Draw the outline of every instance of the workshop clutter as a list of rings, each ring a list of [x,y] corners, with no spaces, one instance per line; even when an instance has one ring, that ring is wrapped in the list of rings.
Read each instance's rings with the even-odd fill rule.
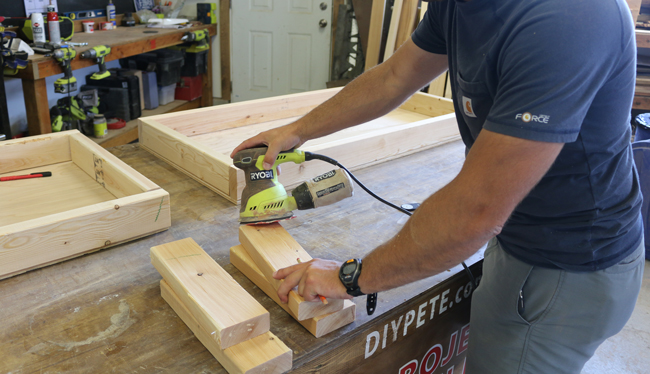
[[[194,101],[202,96],[202,76],[207,70],[207,50],[188,52],[184,49],[174,49],[170,48],[152,51],[120,60],[120,68],[106,69],[97,52],[95,57],[100,65],[100,72],[87,75],[85,85],[80,87],[82,92],[94,92],[97,97],[97,104],[89,107],[80,104],[76,96],[65,98],[51,109],[51,117],[54,132],[69,129],[78,129],[88,136],[93,136],[93,119],[96,114],[103,114],[110,123],[113,118],[120,123],[134,120],[142,116],[142,110],[152,110],[171,103],[175,100]],[[69,66],[69,59],[59,58],[61,66]],[[102,53],[104,57],[110,53],[110,47],[105,46],[107,52]],[[191,66],[186,70],[182,69],[189,60]],[[58,85],[67,88],[72,85],[62,84]],[[61,93],[68,90],[57,90]],[[108,131],[113,128],[108,125]],[[183,75],[184,70],[188,75]]]
[[[162,49],[141,54],[120,60],[120,64],[122,68],[133,69],[156,72],[157,84],[162,87],[168,86],[176,83],[180,81],[181,73],[181,69],[184,63],[184,56],[182,51],[167,49]]]

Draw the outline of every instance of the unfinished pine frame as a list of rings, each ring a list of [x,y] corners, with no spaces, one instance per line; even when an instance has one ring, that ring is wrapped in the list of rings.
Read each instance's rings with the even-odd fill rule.
[[[278,338],[273,333],[268,332],[230,347],[222,350],[207,331],[203,329],[198,321],[165,280],[160,280],[161,295],[164,299],[198,339],[230,374],[275,374],[284,373],[292,368],[292,351]]]
[[[307,319],[299,320],[297,315],[289,308],[288,304],[282,303],[279,298],[276,290],[266,278],[255,262],[242,245],[238,245],[230,249],[230,262],[241,272],[259,288],[295,319],[312,334],[317,338],[321,337],[348,324],[354,322],[356,315],[356,304],[349,300],[344,300],[342,309],[338,311],[321,315]]]
[[[277,291],[283,281],[274,279],[272,274],[280,269],[303,262],[307,262],[313,259],[302,247],[278,222],[264,225],[241,225],[239,231],[239,240],[273,288]],[[291,290],[288,296],[288,307],[299,321],[340,310],[343,308],[343,300],[335,299],[329,300],[326,305],[320,301],[307,301],[295,291]]]
[[[204,330],[210,333],[211,338],[220,348],[224,349],[268,332],[270,325],[270,314],[251,296],[191,238],[187,238],[153,247],[150,251],[152,263]]]
[[[165,191],[76,130],[0,142],[0,176],[20,175],[48,171],[53,172],[51,177],[19,180],[0,183],[0,279],[9,277],[165,230],[171,226],[169,194]]]
[[[234,203],[240,200],[242,191],[245,185],[243,171],[234,167],[229,156],[232,150],[244,140],[260,132],[293,122],[336,94],[341,88],[328,89],[198,109],[139,119],[140,146]],[[348,168],[353,170],[413,153],[460,138],[451,100],[418,92],[398,108],[384,116],[372,121],[317,139],[306,142],[300,149],[326,155],[337,160]],[[288,188],[294,187],[303,181],[333,169],[332,165],[318,161],[312,161],[297,165],[289,162],[282,165],[281,183]]]

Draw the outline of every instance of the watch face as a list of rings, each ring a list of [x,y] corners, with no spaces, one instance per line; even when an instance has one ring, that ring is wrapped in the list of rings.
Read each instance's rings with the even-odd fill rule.
[[[355,263],[345,264],[342,270],[343,273],[347,275],[353,273],[357,266]]]

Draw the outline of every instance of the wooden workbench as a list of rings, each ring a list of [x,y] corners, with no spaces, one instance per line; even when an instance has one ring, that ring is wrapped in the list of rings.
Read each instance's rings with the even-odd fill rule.
[[[0,281],[0,372],[151,373],[166,371],[177,373],[226,373],[160,296],[159,282],[161,277],[150,263],[149,247],[191,236],[200,245],[271,313],[271,331],[294,351],[294,372],[344,373],[395,372],[391,367],[401,367],[416,355],[418,360],[438,342],[447,354],[452,335],[456,346],[467,328],[469,299],[463,296],[468,280],[459,267],[431,278],[391,291],[380,293],[377,312],[371,318],[365,314],[365,298],[357,298],[357,321],[317,340],[229,263],[229,248],[238,244],[238,207],[143,150],[136,143],[109,149],[112,153],[171,194],[172,227],[167,231],[132,242]],[[298,217],[284,223],[284,227],[314,257],[343,259],[361,257],[396,233],[406,220],[405,216],[376,201],[358,188],[354,197],[320,209],[296,212]],[[420,201],[449,182],[458,172],[464,159],[464,147],[459,140],[429,150],[358,171],[356,175],[378,194],[398,204]],[[460,373],[463,355],[457,355],[444,369],[444,374],[453,364]],[[435,307],[435,318],[429,319],[428,306],[436,295],[440,297]],[[481,254],[476,254],[468,263],[479,274]],[[423,304],[427,312],[424,326],[415,328]],[[415,317],[406,336],[401,333],[411,314]],[[399,324],[394,342],[391,324]]]
[[[71,62],[71,68],[75,70],[86,67],[96,65],[95,59],[80,59],[80,53],[97,45],[110,45],[111,53],[105,58],[106,62],[180,44],[182,43],[181,38],[185,32],[204,29],[208,29],[211,36],[215,36],[217,32],[216,25],[200,25],[184,29],[169,29],[147,28],[143,25],[133,27],[121,27],[108,31],[96,31],[91,34],[76,32],[71,41],[77,43],[89,43],[89,46],[75,47],[78,56]],[[51,132],[51,125],[47,91],[45,78],[63,73],[61,66],[53,57],[45,57],[39,53],[29,57],[27,68],[21,71],[16,77],[21,78],[25,100],[29,134],[34,135]],[[212,81],[211,54],[208,52],[208,62],[207,73],[203,75],[203,93],[200,103],[191,107],[212,105]],[[137,138],[137,129],[132,125],[129,142]],[[158,31],[155,33],[145,33],[145,31]]]

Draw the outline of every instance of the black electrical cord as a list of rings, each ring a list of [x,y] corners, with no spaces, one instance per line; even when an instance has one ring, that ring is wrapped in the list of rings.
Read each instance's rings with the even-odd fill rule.
[[[353,180],[365,191],[370,195],[379,201],[411,217],[413,213],[382,198],[376,194],[368,188],[353,175],[346,167],[341,164],[336,160],[326,156],[309,152],[305,152],[305,160],[307,161],[315,159],[323,161],[339,167],[345,171],[350,177]],[[475,289],[479,286],[476,280],[471,271],[463,260],[461,263]]]

